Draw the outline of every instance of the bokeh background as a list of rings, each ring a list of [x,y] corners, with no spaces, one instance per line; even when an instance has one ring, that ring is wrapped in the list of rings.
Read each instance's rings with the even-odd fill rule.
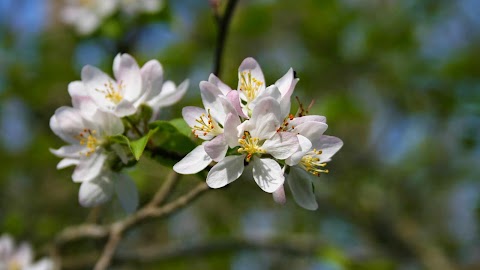
[[[315,99],[311,113],[325,115],[330,126],[326,133],[342,138],[344,146],[328,165],[330,174],[321,176],[315,183],[319,209],[313,212],[297,206],[288,192],[286,206],[277,205],[250,180],[237,181],[223,189],[209,191],[188,207],[168,218],[143,224],[129,233],[123,242],[113,269],[249,269],[480,269],[480,2],[473,0],[304,0],[240,0],[234,15],[225,48],[221,78],[232,87],[237,86],[237,69],[244,57],[253,56],[261,64],[268,84],[272,84],[292,66],[300,79],[294,93],[306,104]],[[48,122],[57,107],[71,104],[66,88],[69,82],[79,79],[82,65],[96,65],[111,74],[111,62],[118,52],[129,52],[142,64],[155,57],[163,64],[167,78],[179,83],[189,77],[192,84],[185,98],[178,104],[162,111],[162,118],[180,118],[183,105],[201,105],[198,83],[207,79],[213,67],[214,46],[217,33],[209,1],[188,0],[170,1],[158,13],[125,18],[118,14],[110,16],[93,35],[81,36],[59,19],[63,0],[0,0],[0,232],[12,234],[16,239],[32,242],[39,256],[48,254],[48,244],[65,227],[86,222],[108,223],[126,215],[115,200],[95,210],[81,208],[77,201],[78,185],[71,181],[71,169],[56,171],[58,160],[48,150],[64,144],[50,131]],[[138,166],[128,171],[136,180],[142,204],[149,200],[171,169],[143,157]],[[68,259],[65,268],[87,269],[104,244],[100,241],[86,240],[66,246],[62,252]],[[205,179],[195,176],[182,177],[176,192],[180,194]],[[160,253],[140,260],[134,256],[139,250],[142,255]]]

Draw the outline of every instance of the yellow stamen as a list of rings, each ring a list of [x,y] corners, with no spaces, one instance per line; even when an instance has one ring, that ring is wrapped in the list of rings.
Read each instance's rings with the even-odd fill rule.
[[[109,82],[104,84],[105,89],[96,89],[96,91],[103,93],[105,96],[105,98],[116,104],[120,103],[123,99],[123,97],[121,93],[124,87],[123,83],[121,82],[116,86],[118,87],[114,87],[114,85],[111,81],[107,81]]]
[[[330,171],[327,169],[321,169],[326,166],[326,163],[320,163],[320,159],[317,157],[323,153],[321,152],[323,151],[314,149],[313,151],[308,153],[303,157],[300,163],[304,167],[306,171],[311,173],[316,176],[320,176],[321,173],[327,173]]]
[[[245,71],[241,73],[240,74],[240,89],[238,89],[244,93],[246,97],[248,102],[249,102],[255,99],[255,98],[258,94],[259,89],[263,84],[264,83],[260,81],[251,75],[251,71]]]
[[[79,140],[79,144],[81,145],[85,145],[87,147],[88,151],[84,153],[87,157],[89,156],[96,151],[96,149],[101,143],[99,139],[96,136],[97,132],[95,131],[97,130],[85,129],[75,138]]]
[[[210,109],[209,109],[207,114],[204,114],[200,115],[200,117],[195,120],[199,124],[194,126],[193,125],[192,132],[194,134],[196,138],[200,135],[206,136],[209,134],[215,136],[220,134],[224,131],[220,127],[212,117],[210,113]]]
[[[245,130],[244,135],[241,139],[237,140],[241,146],[238,150],[238,152],[243,154],[246,153],[247,155],[245,160],[249,163],[251,159],[254,154],[262,154],[266,152],[265,150],[261,148],[261,145],[259,145],[259,138],[254,137],[252,138],[249,132]]]

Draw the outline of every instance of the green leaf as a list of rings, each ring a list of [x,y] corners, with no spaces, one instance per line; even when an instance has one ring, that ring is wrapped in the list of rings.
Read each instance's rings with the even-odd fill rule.
[[[148,126],[151,128],[158,128],[159,133],[154,137],[155,145],[160,146],[165,149],[170,151],[174,151],[181,154],[185,154],[191,151],[196,145],[189,137],[185,135],[185,129],[183,132],[178,129],[183,129],[178,121],[172,124],[171,121],[160,121],[162,120],[153,122]]]
[[[149,130],[149,131],[146,135],[141,138],[134,141],[130,141],[130,148],[136,160],[139,160],[151,136],[158,131],[158,128],[157,128]]]
[[[191,134],[191,129],[188,125],[183,118],[177,118],[170,121],[168,122],[176,128],[179,132],[187,137],[190,137],[192,133]]]

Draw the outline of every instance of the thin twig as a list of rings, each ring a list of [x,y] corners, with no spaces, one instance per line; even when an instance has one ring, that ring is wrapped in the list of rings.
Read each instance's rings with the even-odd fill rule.
[[[216,46],[214,58],[214,69],[213,73],[218,77],[220,76],[221,67],[226,38],[228,33],[230,23],[233,13],[238,2],[238,0],[230,0],[227,4],[224,14],[221,18],[216,14],[214,15],[216,23],[217,23],[218,31]]]
[[[157,192],[149,203],[149,205],[156,206],[158,206],[162,204],[168,197],[171,193],[171,192],[174,188],[178,182],[179,178],[180,180],[180,176],[177,172],[172,171],[169,175],[166,180],[162,186]]]
[[[205,182],[198,185],[188,193],[178,198],[174,201],[162,207],[158,207],[152,204],[148,204],[137,212],[121,221],[115,223],[110,226],[109,233],[109,239],[94,269],[97,270],[101,270],[105,269],[109,266],[124,233],[128,230],[135,226],[135,225],[150,219],[164,217],[184,207],[193,200],[209,188]]]

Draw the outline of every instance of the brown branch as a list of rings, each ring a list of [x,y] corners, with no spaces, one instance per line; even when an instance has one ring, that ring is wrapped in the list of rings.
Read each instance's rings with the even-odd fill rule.
[[[217,77],[221,77],[220,76],[221,67],[226,38],[228,34],[229,25],[234,11],[237,4],[239,0],[230,0],[227,4],[225,11],[222,17],[219,16],[218,13],[214,13],[215,20],[218,28],[218,32],[215,52],[214,59],[214,65],[213,72]]]
[[[57,258],[60,247],[68,243],[87,238],[94,239],[102,239],[110,237],[94,269],[106,269],[110,264],[118,245],[122,238],[124,233],[138,224],[152,219],[164,217],[186,206],[208,189],[207,183],[203,182],[199,184],[187,193],[179,197],[173,201],[160,207],[158,205],[167,198],[175,183],[179,178],[173,173],[154,197],[151,202],[133,214],[121,220],[109,225],[104,225],[86,224],[64,229],[56,238],[52,252]]]

